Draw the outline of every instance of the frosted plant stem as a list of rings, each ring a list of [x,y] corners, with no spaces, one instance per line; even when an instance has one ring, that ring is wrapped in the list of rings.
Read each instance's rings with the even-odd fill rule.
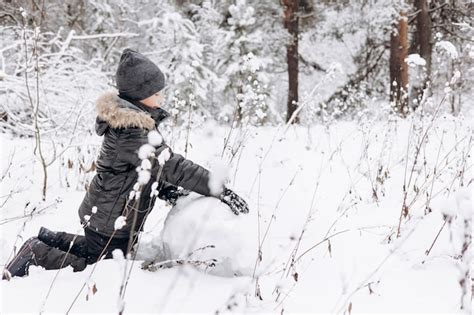
[[[288,277],[291,270],[293,270],[295,266],[296,260],[295,260],[300,244],[305,233],[308,225],[312,217],[314,208],[314,204],[319,186],[320,182],[320,178],[322,173],[323,165],[322,160],[318,176],[317,177],[316,182],[311,201],[307,216],[302,228],[300,234],[296,243],[293,249],[283,270],[281,278],[282,280],[284,276]],[[277,296],[275,301],[277,302],[282,292],[278,292]],[[294,273],[295,279],[298,277]],[[286,276],[285,274],[286,271]]]
[[[147,267],[148,270],[154,271],[161,268],[166,267],[187,265],[197,266],[201,266],[203,265],[209,267],[213,267],[216,262],[216,260],[215,259],[203,260],[181,259],[171,259],[167,260],[156,262],[148,266]],[[189,254],[192,255],[192,253]]]
[[[15,253],[16,245],[19,239],[23,237],[20,236],[25,229],[29,218],[30,221],[33,217],[33,215],[34,209],[27,217],[25,214],[26,219],[24,221],[20,230],[17,234],[13,248],[10,254],[7,262],[4,266],[4,268],[2,274],[3,275],[5,274],[6,270],[7,263],[14,257]]]
[[[334,237],[343,234],[354,231],[363,231],[376,228],[384,227],[386,226],[369,226],[365,227],[361,227],[353,229],[348,229],[342,230],[325,237],[319,242],[314,245],[309,249],[304,252],[297,258],[296,257],[296,262],[298,262],[301,258],[320,245],[328,241]],[[285,300],[289,297],[289,293],[295,288],[298,282],[295,281],[292,285],[290,289],[285,293],[281,292],[284,296],[283,298],[277,305],[274,309],[275,310],[282,305]],[[311,266],[307,265],[309,266],[302,272],[305,272]],[[310,264],[312,261],[311,259]]]
[[[137,209],[138,201],[139,200],[135,199],[135,203],[133,208],[134,210],[134,217],[132,227],[130,234],[129,243],[127,248],[126,263],[124,270],[124,274],[121,287],[120,286],[120,291],[119,296],[121,301],[123,302],[125,297],[126,292],[133,268],[135,260],[136,255],[138,251],[140,242],[141,235],[139,236],[134,236],[133,233],[135,229],[137,213]],[[129,269],[127,273],[127,266],[130,259],[129,255],[131,251],[134,240],[136,240],[136,249]],[[164,166],[160,165],[156,177],[156,181],[159,181],[162,173],[163,167]],[[151,204],[153,199],[150,200],[147,210],[147,216],[151,209]],[[141,223],[140,227],[139,227],[138,231],[142,231],[141,230],[146,220],[146,217]],[[140,191],[140,196],[143,189],[143,186]],[[157,162],[155,158],[153,164]],[[120,313],[124,312],[121,308]],[[121,303],[121,307],[125,304]]]
[[[34,214],[36,215],[41,214],[46,210],[53,206],[57,204],[57,202],[52,202],[52,203],[38,210],[35,210],[30,213],[19,216],[12,217],[3,219],[0,221],[0,226],[14,221],[26,218],[28,219],[28,218],[32,219]]]
[[[468,160],[469,154],[470,150],[471,152],[472,144],[472,140],[473,138],[472,133],[469,139],[468,149],[467,150],[466,155],[464,158],[463,168],[462,168],[460,176],[460,186],[463,186],[463,180],[466,169],[466,165]]]
[[[233,180],[233,186],[235,186],[235,184],[237,176],[237,172],[238,172],[241,159],[243,153],[243,149],[241,150],[240,150],[235,167],[235,171],[234,172],[232,182]]]
[[[262,173],[263,164],[273,147],[273,146],[279,135],[281,132],[281,135],[278,141],[282,141],[287,132],[289,128],[292,124],[301,110],[308,104],[312,97],[323,81],[323,80],[316,84],[306,98],[294,112],[286,124],[278,128],[273,137],[269,146],[266,151],[262,160],[259,166],[258,173]],[[253,190],[253,188],[258,177],[258,174],[257,174],[254,179],[248,194],[250,195]]]
[[[367,284],[373,277],[385,264],[393,254],[395,254],[410,237],[413,233],[418,225],[420,221],[417,221],[413,228],[409,232],[406,236],[398,245],[398,246],[393,249],[386,255],[372,272],[368,274],[366,278],[349,294],[347,296],[341,306],[337,311],[337,313],[343,313],[343,312],[350,300],[360,289],[364,288]],[[333,313],[336,311],[334,309]]]
[[[425,208],[425,213],[428,213],[430,209],[431,196],[433,195],[433,192],[435,180],[437,173],[438,163],[440,155],[441,150],[443,145],[444,133],[443,131],[439,147],[433,172],[433,179],[429,195],[427,199],[426,205]]]
[[[188,113],[188,122],[186,130],[186,134],[185,151],[185,158],[187,158],[189,142],[190,133],[191,125],[191,117],[192,109],[191,111],[192,104],[189,100]]]
[[[233,144],[231,152],[231,156],[228,163],[232,163],[234,159],[237,155],[243,151],[245,141],[248,133],[249,133],[248,129],[249,127],[248,123],[247,123],[243,132],[242,130],[244,127],[240,125],[239,132],[239,140],[236,139]],[[237,142],[237,144],[234,143]]]
[[[43,154],[41,142],[41,134],[38,122],[39,106],[40,101],[39,88],[39,65],[38,44],[39,28],[41,25],[34,29],[34,44],[32,53],[35,60],[36,88],[36,102],[34,102],[30,87],[28,75],[28,48],[26,34],[26,30],[27,24],[26,19],[27,18],[23,17],[23,29],[22,31],[23,35],[25,58],[25,68],[24,75],[28,98],[30,103],[33,114],[33,122],[35,139],[35,143],[34,154],[38,151],[39,157],[42,165],[43,175],[43,182],[42,195],[43,201],[46,200],[46,193],[48,176],[47,171],[47,164],[45,158]],[[44,5],[41,6],[43,9]],[[44,13],[41,9],[42,13]]]
[[[297,263],[301,258],[314,249],[323,243],[338,235],[346,233],[350,231],[352,231],[352,229],[344,229],[346,230],[339,231],[328,236],[326,236],[319,242],[312,246],[301,254],[295,259],[295,263]]]
[[[235,125],[236,119],[237,111],[235,111],[233,116],[231,124],[228,135],[227,136],[225,139],[225,140],[221,155],[221,159],[223,158],[231,136],[234,128],[234,123]]]
[[[447,191],[451,192],[452,190],[453,185],[457,178],[459,178],[459,183],[461,188],[463,186],[463,182],[462,179],[466,170],[470,169],[468,168],[466,168],[467,161],[469,160],[468,155],[469,157],[469,152],[471,151],[472,145],[472,136],[471,134],[469,141],[466,155],[467,156],[462,159],[462,168],[459,172],[459,175],[454,178],[449,187],[449,190]],[[464,137],[465,138],[468,136]]]
[[[106,38],[125,37],[129,37],[129,38],[141,36],[139,34],[135,33],[125,33],[121,32],[123,33],[110,33],[87,35],[73,35],[71,39],[76,40],[80,40],[97,39]]]
[[[448,161],[448,159],[451,153],[455,148],[467,138],[467,135],[460,140],[446,153],[444,157],[440,160],[438,165],[444,165],[436,170],[436,174],[428,178],[426,178],[424,182],[419,187],[420,191],[427,190],[429,185],[432,184],[439,178],[443,175],[445,170],[450,168],[451,165],[454,160]],[[418,194],[408,203],[407,208],[411,208],[417,200]],[[445,187],[440,192],[430,193],[429,199],[432,200],[441,192],[445,190]],[[457,178],[455,176],[454,180]]]
[[[445,219],[442,226],[441,227],[438,232],[429,249],[427,250],[426,250],[425,254],[427,257],[430,253],[436,242],[438,238],[445,226],[448,220],[446,219]]]
[[[55,282],[59,274],[63,267],[68,255],[69,255],[71,249],[78,236],[77,233],[73,238],[73,240],[72,240],[68,250],[64,256],[64,257],[59,268],[55,274],[55,275],[52,281],[51,282],[46,295],[41,306],[39,313],[42,314],[44,311],[45,306],[47,301],[49,297]],[[87,223],[82,227],[84,228]]]
[[[9,172],[13,162],[13,159],[15,155],[16,151],[16,147],[14,147],[12,152],[9,155],[8,163],[6,168],[3,172],[3,173],[0,179],[0,183],[3,182],[3,181]]]
[[[273,222],[276,218],[276,213],[279,207],[282,200],[286,194],[288,190],[293,184],[296,177],[300,169],[298,169],[292,178],[289,183],[285,188],[283,192],[280,196],[276,204],[270,220],[268,224],[262,239],[260,243],[260,247],[262,247],[264,243],[269,232]]]
[[[66,312],[68,315],[72,308],[75,304],[81,293],[87,284],[87,283],[91,278],[93,274],[94,273],[99,261],[102,259],[106,249],[109,245],[115,234],[116,230],[114,230],[114,231],[109,238],[107,242],[99,256],[90,273],[88,277],[76,295],[71,304]]]
[[[407,216],[409,211],[406,202],[409,188],[411,184],[412,178],[415,171],[415,167],[418,159],[419,154],[423,145],[428,137],[428,133],[431,129],[435,121],[440,110],[442,104],[443,104],[446,97],[446,93],[438,105],[438,106],[428,126],[423,134],[421,139],[416,148],[414,160],[410,173],[410,176],[407,184],[404,183],[404,196],[402,208],[400,213],[398,226],[397,231],[397,237],[401,237],[401,224],[403,216]],[[408,154],[407,155],[407,165],[408,163]],[[408,148],[407,151],[408,152]]]
[[[261,174],[259,174],[258,183],[257,205],[257,240],[258,244],[257,255],[252,276],[253,279],[255,279],[255,296],[260,298],[262,300],[261,296],[259,284],[259,277],[255,278],[255,274],[258,266],[261,261],[262,261],[262,257],[263,253],[262,254],[261,237],[261,225],[260,200],[261,178]]]

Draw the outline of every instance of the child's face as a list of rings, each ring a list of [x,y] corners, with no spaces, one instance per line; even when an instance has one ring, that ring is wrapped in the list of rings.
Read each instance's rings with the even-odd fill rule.
[[[161,107],[164,101],[164,96],[162,92],[160,91],[143,100],[140,101],[140,102],[149,107],[153,108],[157,108]]]

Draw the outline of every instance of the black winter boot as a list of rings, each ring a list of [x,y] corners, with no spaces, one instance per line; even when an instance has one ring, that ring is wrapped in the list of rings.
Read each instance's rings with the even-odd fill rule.
[[[16,276],[22,277],[28,274],[28,268],[34,261],[35,257],[34,250],[35,246],[36,246],[42,242],[36,237],[34,237],[27,240],[20,249],[15,257],[8,263],[3,272],[2,280],[9,279]]]

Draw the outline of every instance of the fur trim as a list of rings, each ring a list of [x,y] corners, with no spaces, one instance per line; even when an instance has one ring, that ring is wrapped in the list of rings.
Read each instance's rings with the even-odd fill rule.
[[[155,121],[150,115],[144,112],[135,110],[131,108],[127,108],[126,104],[121,106],[121,103],[126,102],[118,97],[114,92],[107,92],[98,98],[96,105],[97,116],[108,123],[111,128],[122,128],[133,127],[150,130],[155,129]]]

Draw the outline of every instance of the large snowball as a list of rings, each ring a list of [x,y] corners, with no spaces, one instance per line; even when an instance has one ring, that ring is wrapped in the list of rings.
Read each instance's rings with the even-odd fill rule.
[[[165,221],[161,237],[163,244],[163,252],[166,259],[175,259],[179,258],[204,261],[212,259],[217,259],[216,267],[207,269],[209,273],[222,276],[252,275],[257,255],[257,236],[255,228],[255,223],[251,216],[242,214],[238,216],[234,215],[227,206],[217,199],[212,197],[204,197],[196,194],[192,194],[184,198],[180,198],[176,206],[172,208]]]

